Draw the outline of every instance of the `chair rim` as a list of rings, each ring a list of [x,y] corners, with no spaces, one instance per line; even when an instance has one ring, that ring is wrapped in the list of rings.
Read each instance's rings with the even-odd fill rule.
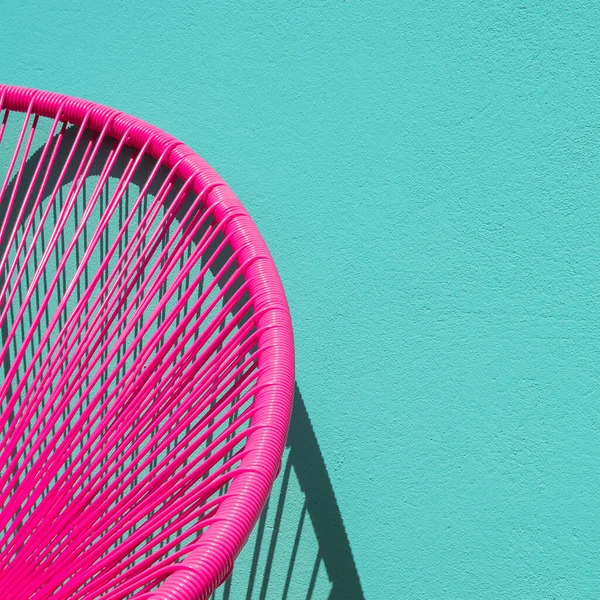
[[[166,153],[163,164],[170,168],[177,165],[176,174],[183,179],[191,178],[194,192],[204,192],[204,205],[212,207],[214,217],[223,223],[233,249],[240,252],[239,264],[247,264],[244,272],[256,316],[259,349],[259,365],[253,409],[253,431],[248,436],[244,453],[225,499],[218,509],[213,523],[201,534],[184,560],[169,567],[170,573],[154,591],[134,596],[140,600],[192,600],[206,597],[227,578],[233,567],[233,563],[247,540],[261,512],[280,469],[291,413],[294,382],[294,348],[290,312],[281,281],[270,253],[256,226],[239,200],[213,168],[185,144],[159,128],[130,115],[94,102],[57,93],[22,87],[0,84],[0,110],[24,112],[51,118],[60,117],[61,121],[99,131],[109,123],[106,134],[117,139],[126,136],[125,144],[139,150],[146,143],[146,153],[156,159]]]

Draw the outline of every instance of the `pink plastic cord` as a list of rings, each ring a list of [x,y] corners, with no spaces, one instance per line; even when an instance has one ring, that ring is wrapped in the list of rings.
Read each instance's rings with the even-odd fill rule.
[[[0,599],[72,599],[203,600],[228,576],[263,507],[280,468],[291,410],[294,376],[292,327],[283,289],[268,249],[243,206],[210,166],[182,143],[147,123],[104,106],[57,94],[0,84],[0,173],[0,358],[4,375],[0,382]]]

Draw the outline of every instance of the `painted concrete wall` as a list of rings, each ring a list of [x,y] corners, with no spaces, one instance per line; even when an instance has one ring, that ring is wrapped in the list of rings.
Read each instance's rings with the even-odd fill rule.
[[[57,90],[110,104],[163,127],[202,153],[224,176],[250,209],[272,250],[288,292],[296,330],[298,395],[303,400],[285,497],[277,487],[266,518],[242,557],[229,588],[219,598],[322,598],[353,569],[347,546],[351,548],[366,598],[532,599],[600,597],[598,521],[600,416],[598,408],[599,309],[600,9],[591,3],[526,0],[499,2],[332,1],[264,2],[5,0],[0,6],[0,78],[3,82]],[[361,596],[356,587],[339,597]],[[318,446],[301,444],[313,434]]]

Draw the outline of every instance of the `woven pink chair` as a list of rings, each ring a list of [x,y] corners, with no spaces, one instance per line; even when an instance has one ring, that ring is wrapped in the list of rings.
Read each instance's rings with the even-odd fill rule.
[[[294,377],[292,332],[288,307],[272,258],[247,212],[218,175],[196,154],[168,134],[135,118],[91,102],[29,89],[0,86],[0,295],[2,438],[0,448],[0,598],[25,599],[188,600],[206,598],[229,574],[262,509],[280,467],[291,410]]]

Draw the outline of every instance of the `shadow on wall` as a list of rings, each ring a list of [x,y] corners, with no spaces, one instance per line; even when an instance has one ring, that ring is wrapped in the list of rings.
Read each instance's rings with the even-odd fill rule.
[[[282,472],[275,485],[269,501],[250,539],[241,554],[230,577],[212,596],[213,600],[295,599],[304,598],[314,600],[330,599],[359,600],[364,597],[348,539],[327,470],[300,391],[296,384],[293,410]],[[118,180],[132,154],[125,149],[110,174]],[[40,159],[40,150],[29,159],[24,171],[24,177],[31,178]],[[69,148],[74,142],[77,129],[69,126],[64,135],[64,148]],[[108,140],[100,149],[97,164],[102,166],[111,147]],[[142,162],[139,171],[142,180],[147,177],[154,163],[149,160],[147,165]],[[50,174],[48,186],[59,176],[59,167],[55,166]],[[73,166],[63,179],[70,182],[75,174]],[[12,197],[14,179],[9,185],[5,198]],[[97,176],[100,168],[94,164],[89,175]],[[16,199],[17,205],[23,202],[19,192]],[[2,331],[4,339],[8,331]]]
[[[293,411],[283,469],[269,501],[250,540],[241,554],[230,578],[213,595],[213,600],[261,600],[270,598],[319,600],[324,598],[354,600],[365,599],[347,536],[326,467],[300,391],[296,384]]]

